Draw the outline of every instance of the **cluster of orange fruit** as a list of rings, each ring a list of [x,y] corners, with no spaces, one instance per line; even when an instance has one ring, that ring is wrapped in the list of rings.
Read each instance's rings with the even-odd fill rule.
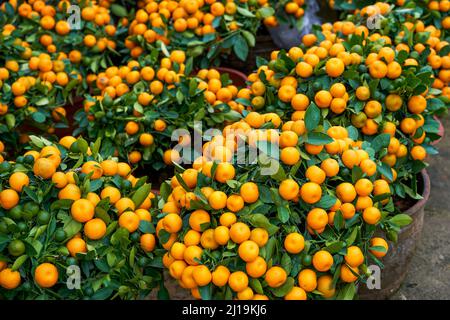
[[[186,75],[186,54],[180,50],[175,50],[153,63],[145,66],[136,60],[130,60],[126,65],[118,67],[113,66],[98,74],[91,74],[87,76],[87,82],[92,86],[93,97],[84,101],[84,112],[89,122],[86,129],[93,139],[98,137],[98,130],[103,126],[111,126],[121,134],[126,134],[127,138],[134,139],[134,144],[129,143],[125,146],[119,142],[115,142],[115,155],[126,155],[131,164],[137,164],[142,160],[146,150],[154,150],[161,147],[162,159],[166,165],[172,164],[170,159],[174,151],[169,148],[170,142],[164,142],[164,137],[171,134],[173,130],[186,127],[186,123],[192,122],[198,113],[212,108],[212,113],[216,113],[226,108],[238,115],[245,109],[243,105],[235,101],[240,95],[237,87],[229,80],[222,79],[223,75],[217,69],[202,69],[193,75]],[[184,119],[181,115],[175,118],[167,116],[169,112],[181,112],[187,108],[196,112]],[[112,122],[103,124],[105,114],[111,118]],[[197,96],[202,102],[194,102]],[[177,98],[181,92],[182,100]],[[147,157],[143,160],[147,161],[152,158]],[[184,90],[189,87],[189,94]]]
[[[26,287],[36,285],[42,288],[50,288],[62,284],[66,266],[77,264],[88,254],[94,254],[96,260],[106,259],[104,237],[112,237],[108,241],[114,243],[117,230],[126,230],[126,238],[130,233],[142,252],[136,256],[146,257],[155,249],[156,243],[152,221],[151,207],[155,194],[150,191],[150,185],[133,176],[131,167],[126,163],[112,159],[97,161],[93,159],[91,148],[87,146],[85,153],[81,152],[79,142],[72,136],[62,137],[58,144],[51,144],[47,141],[33,137],[32,149],[16,160],[21,163],[5,161],[1,163],[2,180],[6,181],[0,195],[0,206],[11,220],[1,217],[2,232],[10,241],[0,261],[0,286],[8,290],[17,289],[21,283],[23,274]],[[25,251],[24,243],[31,241],[28,231],[33,232],[34,242],[49,243],[44,252]],[[108,248],[108,265],[112,268],[118,263],[122,253],[128,256],[130,252],[121,252],[120,248],[116,248],[120,254]],[[23,261],[19,265],[15,259],[22,256],[37,257],[35,266]],[[82,160],[75,170],[67,169],[80,154],[84,154],[88,159]],[[51,230],[49,234],[42,233],[47,228]],[[36,233],[37,227],[43,230]],[[112,277],[115,271],[108,272]],[[35,274],[29,275],[33,269]],[[45,197],[46,204],[41,197]]]
[[[344,127],[332,126],[326,132],[334,141],[328,144],[308,144],[304,139],[308,134],[303,119],[291,120],[283,123],[277,114],[269,113],[246,112],[246,118],[225,127],[222,136],[215,136],[203,145],[203,154],[193,162],[193,166],[170,179],[170,192],[161,195],[166,199],[161,209],[162,217],[156,228],[156,233],[167,252],[162,259],[171,275],[184,288],[189,289],[195,298],[203,298],[199,288],[210,285],[215,298],[261,299],[278,298],[290,299],[335,298],[346,283],[353,283],[365,277],[365,268],[370,258],[382,258],[388,250],[387,241],[374,235],[375,228],[368,228],[364,238],[367,242],[354,243],[355,238],[349,238],[346,247],[334,251],[317,239],[330,239],[330,231],[340,234],[337,239],[345,240],[345,234],[357,226],[380,226],[380,221],[389,219],[390,211],[384,207],[390,202],[391,191],[390,186],[397,173],[392,169],[393,180],[386,178],[377,171],[377,160],[370,155],[362,141],[353,141]],[[281,163],[288,168],[295,166],[303,169],[296,171],[286,169],[286,175],[278,179],[273,176],[262,177],[261,163],[236,165],[240,138],[248,148],[257,147],[258,142],[266,141],[280,148]],[[360,175],[355,181],[345,172],[359,166]],[[300,259],[300,266],[295,269],[283,259]],[[287,216],[280,215],[280,211],[287,210]],[[183,224],[184,218],[189,220],[189,226]],[[270,124],[273,129],[262,130]],[[273,128],[282,128],[281,134]],[[309,160],[304,165],[301,158]],[[260,210],[266,214],[254,214]],[[336,272],[340,280],[336,282]]]
[[[441,57],[436,54],[427,56],[427,61],[438,60],[445,64],[437,63],[433,68],[444,67],[439,72],[439,79],[430,77],[418,79],[416,85],[424,83],[423,91],[414,90],[405,79],[415,77],[411,71],[420,69],[418,57],[405,50],[406,44],[400,43],[394,48],[389,37],[374,33],[370,35],[366,26],[356,26],[351,22],[336,22],[322,25],[322,35],[326,38],[320,42],[315,34],[304,35],[302,46],[291,48],[287,53],[273,52],[269,63],[248,77],[251,85],[248,98],[257,109],[265,108],[270,110],[279,105],[278,100],[285,104],[283,120],[290,115],[290,120],[295,121],[303,118],[311,105],[319,108],[324,118],[333,123],[341,123],[359,128],[362,135],[373,136],[384,133],[391,134],[391,148],[383,160],[391,166],[396,165],[396,159],[410,154],[413,160],[424,160],[427,154],[425,146],[432,141],[434,131],[427,132],[425,124],[434,124],[433,115],[446,107],[442,100],[447,96],[448,90],[447,68],[446,62],[449,55]],[[436,39],[438,48],[434,40],[430,50],[441,49],[447,45],[446,41],[439,40],[436,27],[427,27],[427,31],[433,31],[430,39]],[[364,42],[356,43],[349,50],[343,42],[351,41],[351,35],[357,35],[365,38]],[[363,46],[371,48],[371,52],[366,55],[362,55]],[[426,45],[420,43],[415,45],[415,50],[424,49]],[[396,132],[397,128],[410,139],[405,140],[403,135]],[[302,85],[305,79],[309,80],[309,86]],[[269,92],[276,95],[278,99],[270,98]],[[416,25],[405,23],[411,29]],[[434,89],[425,91],[427,85]]]
[[[247,32],[255,35],[261,20],[267,27],[274,27],[278,25],[278,20],[276,16],[276,11],[281,4],[276,1],[262,0],[258,1],[236,0],[219,1],[213,0],[189,0],[165,1],[148,0],[137,3],[139,8],[129,26],[129,36],[125,41],[125,45],[130,51],[131,56],[135,58],[143,53],[147,45],[160,41],[167,45],[171,45],[178,48],[188,48],[192,43],[208,45],[210,42],[229,37],[230,33],[238,32],[243,28]],[[304,14],[304,0],[283,2],[285,12],[299,20]],[[183,39],[182,34],[187,34],[189,40]]]

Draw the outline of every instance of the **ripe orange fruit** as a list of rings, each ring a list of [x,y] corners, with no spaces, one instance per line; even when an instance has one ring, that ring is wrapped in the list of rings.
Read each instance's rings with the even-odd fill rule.
[[[155,236],[152,234],[143,234],[140,238],[140,245],[142,249],[146,252],[151,252],[154,250],[156,242]]]
[[[53,162],[48,158],[38,158],[40,159],[36,160],[33,166],[33,171],[35,175],[40,177],[44,179],[48,179],[51,178],[56,171],[56,168]]]
[[[370,207],[363,210],[363,218],[366,223],[371,225],[375,225],[376,224],[380,221],[381,217],[381,213],[378,208],[374,207]]]
[[[222,265],[220,265],[216,267],[216,268],[212,273],[212,281],[214,285],[218,287],[222,287],[226,285],[228,282],[230,274],[230,272],[228,268]]]
[[[71,207],[71,214],[74,220],[75,220],[82,223],[86,222],[90,220],[94,217],[95,212],[95,208],[93,204],[89,201],[86,199],[79,199],[75,201],[74,201]]]
[[[192,229],[196,231],[201,232],[202,230],[202,224],[204,229],[210,222],[210,217],[209,213],[201,209],[192,212],[189,218],[189,224]]]
[[[238,244],[239,244],[249,239],[251,234],[250,228],[244,223],[240,222],[237,222],[232,225],[230,229],[230,237],[232,241]]]
[[[327,108],[329,107],[331,103],[333,98],[330,92],[329,92],[325,90],[319,90],[315,95],[315,101],[316,105],[320,108]]]
[[[411,157],[415,160],[423,161],[426,158],[427,154],[426,150],[421,146],[415,146],[411,149],[410,154],[411,152]]]
[[[115,207],[118,211],[119,216],[120,215],[127,210],[135,211],[135,205],[133,201],[130,199],[125,197],[123,198],[122,198],[115,203]]]
[[[122,213],[119,218],[119,226],[124,228],[128,230],[131,233],[135,231],[139,228],[140,220],[138,215],[131,211],[127,211],[123,213]]]
[[[416,95],[418,96],[413,96],[409,99],[408,104],[408,110],[412,113],[416,114],[420,114],[424,112],[426,108],[427,104],[427,103],[426,99],[422,96],[420,95]]]
[[[103,170],[103,174],[106,176],[113,176],[118,173],[118,164],[116,161],[112,160],[105,160],[101,162],[100,165]]]
[[[247,182],[243,184],[242,185],[240,189],[240,194],[243,199],[246,203],[253,203],[257,201],[259,197],[259,193],[258,186],[253,182]]]
[[[58,196],[59,199],[68,199],[76,201],[77,200],[81,198],[81,192],[80,188],[77,185],[70,183],[63,188],[59,191]],[[66,175],[66,179],[68,177],[67,173]]]
[[[306,178],[310,180],[310,181],[318,184],[322,184],[325,180],[326,179],[326,175],[325,171],[320,168],[319,167],[314,165],[315,166],[312,166],[308,167],[305,174]]]
[[[29,178],[25,173],[21,172],[15,172],[10,176],[9,180],[9,184],[12,189],[18,192],[22,192],[23,187],[29,185]]]
[[[385,252],[374,250],[369,250],[374,256],[380,259],[381,258],[385,256],[388,251],[388,249],[389,247],[387,242],[382,238],[378,237],[375,237],[370,240],[370,246],[373,247],[383,247],[385,248]]]
[[[298,184],[295,180],[291,179],[287,179],[283,181],[282,181],[279,187],[279,193],[282,198],[286,200],[292,200],[297,197],[298,194],[300,189]]]
[[[307,300],[307,295],[304,289],[300,288],[301,287],[294,286],[290,291],[289,293],[284,296],[284,299],[287,300]]]
[[[103,176],[103,170],[100,164],[94,161],[87,161],[82,165],[82,169],[81,172],[87,174],[87,175],[92,173],[91,177],[89,177],[93,180],[98,179]]]
[[[192,230],[188,230],[183,239],[184,244],[188,247],[191,246],[195,246],[199,244],[200,242],[201,236],[200,232],[198,232],[194,230],[190,229]],[[216,240],[217,242],[217,239]]]
[[[52,287],[57,283],[59,274],[57,269],[56,266],[50,263],[42,263],[35,269],[34,278],[36,282],[40,287],[44,288],[48,288]]]
[[[294,147],[286,147],[281,150],[280,159],[284,164],[292,166],[296,164],[301,160],[300,153],[298,149]]]
[[[187,266],[186,262],[185,262],[182,260],[175,260],[169,267],[169,272],[171,276],[175,279],[180,279],[184,270]]]
[[[358,180],[355,185],[355,189],[358,195],[361,196],[369,196],[371,193],[373,189],[373,185],[371,181],[368,179],[364,178]]]
[[[106,228],[107,228],[105,223],[102,219],[96,218],[89,220],[84,226],[84,233],[89,239],[93,240],[97,240],[102,238],[106,233]]]
[[[344,71],[345,67],[344,63],[341,59],[337,58],[331,58],[326,62],[325,69],[326,71],[329,76],[335,78],[335,77],[339,77]]]
[[[313,204],[319,202],[322,196],[322,190],[319,184],[318,184],[314,182],[308,182],[304,184],[303,184],[300,190],[300,195],[303,201],[309,204]]]
[[[269,235],[267,231],[263,228],[253,228],[255,229],[251,230],[250,240],[254,241],[260,248],[264,246],[267,242],[269,238]]]
[[[261,257],[257,257],[256,259],[251,262],[247,262],[246,267],[246,271],[249,276],[254,278],[258,278],[262,276],[266,273],[267,268],[267,264],[263,258]]]
[[[203,251],[203,249],[196,245],[192,245],[187,247],[184,251],[183,255],[183,259],[190,265],[196,266],[200,263]]]
[[[291,233],[287,235],[284,241],[284,247],[286,251],[292,254],[297,254],[301,252],[304,248],[304,237],[300,234],[296,232],[295,233]]]
[[[246,240],[239,245],[238,252],[240,258],[246,262],[251,262],[255,260],[258,257],[259,253],[259,247],[255,242],[250,240]]]
[[[351,270],[347,265],[343,265],[341,266],[340,275],[340,279],[344,282],[350,283],[355,281],[359,278],[353,273],[359,274],[358,268],[356,267],[351,267]]]
[[[15,190],[11,189],[5,189],[7,190],[2,190],[0,193],[0,204],[4,209],[8,210],[16,206],[19,202],[19,196],[17,192]]]
[[[163,221],[163,225],[165,230],[170,233],[175,233],[181,230],[182,226],[182,220],[180,216],[178,214],[174,213],[170,213],[164,217],[162,221]]]
[[[118,201],[120,200],[121,196],[120,190],[115,187],[109,186],[107,186],[101,191],[100,195],[101,199],[104,199],[109,198],[109,202],[110,204],[114,204]]]
[[[226,245],[230,237],[229,235],[229,231],[228,227],[223,226],[219,226],[214,229],[214,238],[216,242],[220,245]]]
[[[240,271],[236,271],[236,272],[231,273],[228,280],[228,284],[233,291],[236,292],[240,292],[247,288],[248,286],[248,277],[244,272]]]
[[[325,227],[328,223],[328,216],[326,211],[320,208],[314,208],[308,213],[307,218],[307,223],[312,229],[316,230],[320,230]]]
[[[227,196],[224,192],[220,191],[215,191],[209,196],[208,200],[209,204],[213,209],[218,210],[225,208],[227,204]]]
[[[356,197],[356,192],[355,188],[352,184],[347,182],[342,182],[344,183],[339,184],[336,189],[336,194],[338,197],[343,203],[348,202],[352,202]]]
[[[364,261],[364,256],[360,248],[356,246],[351,246],[347,248],[347,254],[345,255],[345,259],[346,263],[352,267],[357,267],[363,263]]]
[[[21,281],[20,273],[9,268],[7,268],[0,271],[0,286],[4,288],[4,289],[11,290],[16,288],[20,285]]]
[[[309,269],[304,269],[302,270],[301,270],[298,276],[298,280],[299,286],[307,292],[311,292],[315,290],[317,286],[317,276],[315,272],[313,270]]]
[[[320,277],[319,278],[317,282],[317,290],[321,292],[325,298],[330,298],[334,296],[335,292],[335,288],[332,283],[333,281],[332,277],[329,275],[324,275]]]
[[[83,239],[75,237],[73,238],[67,242],[66,246],[71,256],[75,257],[77,253],[83,253],[87,252],[87,248],[86,243]]]
[[[316,252],[313,256],[312,262],[315,269],[321,272],[324,272],[329,270],[333,264],[333,260],[334,261],[332,256],[329,252],[324,250],[319,250],[321,251]]]
[[[341,212],[345,220],[346,219],[350,219],[354,216],[356,212],[355,207],[352,203],[343,203],[340,207],[339,209]]]
[[[227,209],[233,212],[237,212],[241,210],[244,206],[244,202],[243,198],[239,195],[237,195],[233,194],[235,195],[231,195],[227,198],[226,205]],[[214,194],[213,192],[212,196]]]
[[[327,177],[331,177],[336,176],[339,172],[339,163],[334,159],[330,158],[323,160],[320,167],[325,173]]]
[[[287,274],[285,270],[282,268],[278,266],[274,266],[267,270],[267,271],[265,275],[265,280],[270,288],[275,288],[279,287],[284,284],[287,278]]]
[[[229,227],[235,223],[236,223],[237,218],[235,214],[231,212],[224,212],[220,217],[219,221],[222,226]]]
[[[204,286],[208,285],[211,281],[212,279],[212,275],[208,268],[204,265],[199,265],[195,267],[195,269],[192,274],[194,280],[198,286]]]

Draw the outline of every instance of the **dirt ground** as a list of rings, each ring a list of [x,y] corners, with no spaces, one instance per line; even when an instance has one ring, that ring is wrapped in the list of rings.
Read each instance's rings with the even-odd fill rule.
[[[439,155],[434,156],[429,159],[430,166],[427,168],[431,181],[431,196],[426,206],[422,238],[411,264],[405,281],[400,289],[391,299],[413,300],[420,299],[450,299],[450,207],[449,205],[450,197],[450,118],[448,116],[441,120],[447,130],[444,137],[438,145]]]

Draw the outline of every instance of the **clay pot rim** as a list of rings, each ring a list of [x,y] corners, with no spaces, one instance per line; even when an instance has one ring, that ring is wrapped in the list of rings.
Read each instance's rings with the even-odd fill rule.
[[[248,80],[247,76],[242,72],[232,68],[226,67],[213,67],[213,68],[222,73],[234,74],[237,76],[238,76],[244,80],[244,82],[247,82]]]
[[[405,213],[411,216],[415,215],[419,210],[425,206],[429,199],[431,189],[431,185],[429,176],[426,170],[427,169],[422,169],[420,173],[421,178],[422,176],[423,182],[423,186],[422,199],[418,201],[411,207],[405,211]]]

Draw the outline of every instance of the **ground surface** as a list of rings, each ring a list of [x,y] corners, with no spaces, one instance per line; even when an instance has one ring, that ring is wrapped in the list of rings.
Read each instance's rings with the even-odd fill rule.
[[[450,204],[450,117],[448,116],[441,120],[447,130],[443,139],[438,145],[440,154],[432,157],[429,161],[430,165],[427,170],[430,176],[431,182],[431,195],[426,207],[424,221],[424,227],[421,240],[419,244],[415,255],[412,261],[406,278],[401,288],[391,299],[450,299]]]

